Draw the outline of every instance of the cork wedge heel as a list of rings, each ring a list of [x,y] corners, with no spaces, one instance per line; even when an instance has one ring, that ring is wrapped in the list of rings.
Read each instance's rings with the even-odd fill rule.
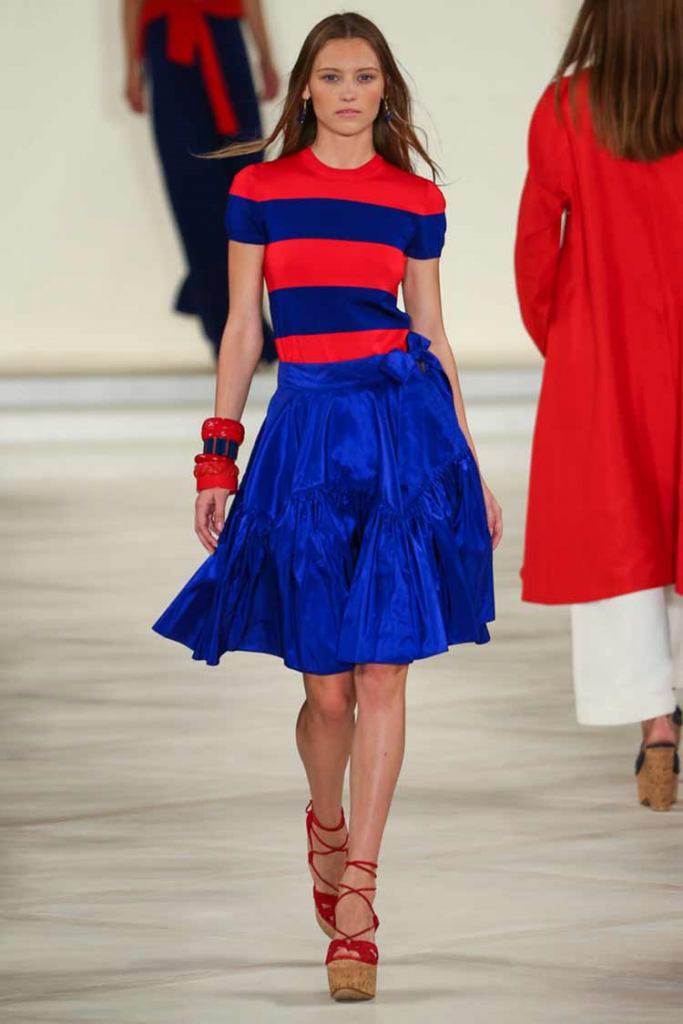
[[[677,772],[681,769],[677,766],[678,756],[674,743],[659,743],[646,746],[642,751],[643,757],[642,766],[638,774],[639,784],[639,796],[641,804],[648,805],[654,811],[669,811],[674,800]]]
[[[317,869],[313,861],[313,857],[326,856],[336,852],[348,853],[348,830],[341,846],[332,846],[322,839],[316,830],[316,826],[327,832],[334,832],[346,829],[346,825],[343,807],[338,825],[332,828],[324,826],[315,815],[311,799],[306,808],[306,826],[308,846],[308,863],[319,880],[338,892],[338,886],[323,877]],[[329,939],[333,938],[335,933],[335,911],[337,900],[337,894],[323,892],[317,888],[314,881],[313,891],[315,918],[319,926]],[[313,848],[314,840],[326,848],[322,850]]]
[[[325,962],[327,970],[330,995],[336,1001],[352,1001],[369,1000],[375,997],[378,956],[378,949],[376,943],[357,938],[372,927],[376,931],[379,926],[379,920],[365,892],[376,892],[376,886],[357,888],[340,883],[340,887],[346,890],[338,897],[338,901],[353,893],[360,896],[367,904],[372,914],[372,925],[352,934],[341,931],[337,926],[335,931],[344,937],[332,940],[329,946]],[[355,860],[347,860],[345,865],[357,867],[377,878],[376,872],[372,870],[378,866],[375,862]],[[357,957],[347,955],[356,952]]]
[[[680,778],[680,749],[683,720],[683,711],[680,706],[677,706],[672,716],[672,721],[677,731],[676,748],[676,756],[674,768],[674,777],[672,791],[672,803],[676,803],[678,799],[679,784]]]
[[[650,744],[642,744],[635,762],[635,770],[638,792],[638,798],[641,805],[648,806],[655,811],[668,811],[677,800],[680,775],[680,755],[679,750],[683,717],[681,709],[678,705],[672,716],[672,722],[676,728],[677,738],[675,743],[671,742]]]
[[[680,771],[679,758],[675,743],[649,743],[642,751],[642,761],[638,776],[638,797],[642,805],[650,807],[654,811],[669,811],[676,797],[678,775]]]

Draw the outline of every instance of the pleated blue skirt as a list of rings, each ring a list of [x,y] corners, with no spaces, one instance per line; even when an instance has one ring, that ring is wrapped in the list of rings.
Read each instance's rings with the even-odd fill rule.
[[[159,634],[190,647],[194,659],[216,666],[224,652],[238,650],[271,653],[297,672],[329,674],[347,671],[361,663],[405,664],[446,651],[450,645],[490,640],[487,624],[495,618],[491,543],[478,468],[457,421],[449,379],[425,337],[410,331],[407,349],[325,364],[279,362],[277,387],[253,445],[216,546],[151,628]]]

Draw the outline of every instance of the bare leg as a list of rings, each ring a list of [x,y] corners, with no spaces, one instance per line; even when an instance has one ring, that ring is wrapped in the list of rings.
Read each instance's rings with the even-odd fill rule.
[[[354,728],[355,691],[353,673],[349,672],[324,676],[303,673],[306,696],[296,723],[296,737],[297,747],[306,771],[314,810],[318,820],[334,829],[340,819],[344,777],[351,751]],[[329,853],[322,858],[316,858],[316,867],[333,885],[326,885],[310,870],[318,891],[333,893],[344,869],[345,853]],[[344,831],[328,831],[315,827],[323,841],[333,846],[340,846]],[[326,849],[313,838],[313,849]]]
[[[673,723],[671,715],[662,716],[642,722],[642,730],[643,740],[646,744],[666,742],[677,742],[679,738],[680,732],[679,728]]]
[[[358,712],[351,753],[350,785],[351,793],[351,818],[348,859],[378,862],[381,841],[403,760],[405,745],[405,694],[408,665],[365,664],[357,666],[354,674]],[[352,894],[341,899],[342,887],[336,914],[337,923],[343,932],[353,934],[368,926],[372,920],[369,908],[362,898]],[[358,868],[348,867],[344,873],[342,882],[358,888],[371,887],[377,883],[370,874]],[[358,937],[363,940],[374,941],[374,930],[370,929]],[[365,893],[372,904],[375,893]],[[342,949],[342,955],[356,955]]]

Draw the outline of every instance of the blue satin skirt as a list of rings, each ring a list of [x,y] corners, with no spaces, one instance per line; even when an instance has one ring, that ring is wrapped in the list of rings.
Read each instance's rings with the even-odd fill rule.
[[[207,557],[151,628],[159,634],[190,647],[194,659],[216,666],[224,652],[236,650],[266,652],[280,657],[293,670],[318,674],[342,673],[361,663],[404,664],[447,651],[449,645],[490,640],[487,624],[495,618],[491,543],[478,468],[457,421],[449,379],[425,337],[411,330],[405,350],[328,363],[279,362],[277,385],[226,517],[216,550]]]

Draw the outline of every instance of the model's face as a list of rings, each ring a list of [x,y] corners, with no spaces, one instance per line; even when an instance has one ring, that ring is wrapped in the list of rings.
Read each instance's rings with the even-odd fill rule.
[[[357,39],[331,40],[323,46],[316,57],[309,83],[302,98],[311,100],[318,122],[333,132],[349,136],[358,134],[373,123],[378,113],[385,83],[376,53],[365,40]]]

